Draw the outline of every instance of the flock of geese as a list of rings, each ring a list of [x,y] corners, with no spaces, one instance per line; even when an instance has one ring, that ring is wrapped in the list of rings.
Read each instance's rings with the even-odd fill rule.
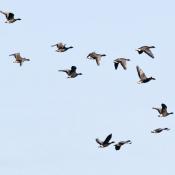
[[[100,148],[104,148],[110,146],[108,145],[114,144],[114,146],[116,150],[120,150],[121,147],[126,144],[132,144],[131,140],[121,141],[117,143],[113,141],[110,142],[111,138],[112,138],[112,134],[110,134],[104,139],[106,140],[102,141],[101,140],[97,138],[95,139],[97,143],[98,143]],[[151,76],[152,77],[147,77],[143,70],[138,66],[136,66],[136,71],[137,69],[138,77],[141,79],[136,83],[140,84],[142,83],[146,83],[152,80],[157,80]],[[78,75],[82,75],[82,73],[77,73],[77,66],[73,66],[69,69],[58,70],[58,71],[66,73],[68,77],[66,78],[74,78],[78,76]],[[15,15],[11,12],[6,12],[0,11],[0,13],[4,15],[6,19],[5,23],[9,23],[10,24],[15,22],[21,20],[20,18],[15,18]],[[149,57],[154,58],[154,56],[151,50],[152,49],[156,47],[154,46],[143,46],[135,50],[140,54],[144,53],[148,55]],[[106,54],[101,54],[94,52],[92,52],[88,54],[87,59],[95,60],[97,65],[99,66],[102,58],[106,56]],[[169,115],[173,114],[173,112],[168,112],[167,110],[167,106],[163,104],[162,102],[161,107],[153,107],[152,109],[157,110],[160,115],[157,116],[162,117],[166,117]],[[131,60],[130,59],[122,58],[118,58],[113,61],[115,69],[117,69],[120,63],[124,70],[128,69],[127,68],[127,62]],[[56,47],[56,52],[64,52],[68,50],[73,48],[73,46],[71,46],[67,47],[66,44],[64,44],[60,42],[51,46],[52,47]],[[14,53],[9,55],[10,56],[14,56],[15,60],[14,63],[19,63],[20,66],[22,66],[23,62],[31,60],[20,56],[20,53]],[[171,129],[167,128],[159,128],[152,130],[151,133],[160,133],[163,131],[168,131]]]

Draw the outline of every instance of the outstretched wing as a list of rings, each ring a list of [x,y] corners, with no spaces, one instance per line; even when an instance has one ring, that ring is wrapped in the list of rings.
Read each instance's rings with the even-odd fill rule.
[[[98,144],[101,145],[103,144],[103,142],[97,138],[95,139]]]
[[[154,56],[152,52],[149,48],[145,48],[144,51],[144,52],[152,58],[154,58]]]
[[[100,57],[96,57],[95,59],[98,66],[100,65],[100,62],[101,58]]]
[[[142,69],[138,66],[136,66],[136,67],[138,74],[139,78],[142,80],[147,79],[146,75],[145,74]]]
[[[76,71],[77,67],[76,66],[72,66],[71,69],[71,71]]]
[[[116,150],[120,150],[121,146],[117,144],[115,145],[114,145]]]
[[[163,109],[167,109],[167,106],[165,104],[161,104],[162,108]]]
[[[65,69],[63,70],[59,70],[57,71],[64,72],[68,75],[70,74],[70,70],[69,69]]]
[[[5,17],[9,20],[14,19],[14,14],[10,12],[6,14],[8,15]]]
[[[166,116],[167,112],[167,106],[165,104],[161,104],[162,108],[161,112],[163,116]]]
[[[103,143],[104,144],[110,143],[109,142],[112,137],[112,134],[111,134],[107,136]]]
[[[114,66],[116,70],[117,70],[119,62],[118,64],[118,62],[114,62]]]
[[[19,61],[20,65],[21,67],[23,63],[22,61]]]
[[[6,12],[0,11],[0,13],[1,13],[7,17],[7,13]]]
[[[20,55],[20,53],[15,53],[13,54],[8,55],[10,56],[14,56],[17,61],[22,59],[19,58],[21,58]]]
[[[124,70],[128,69],[127,68],[126,64],[126,60],[122,59],[121,58],[121,62],[120,62]]]
[[[156,110],[160,113],[158,114],[161,114],[161,110],[163,109],[154,107],[152,109]]]

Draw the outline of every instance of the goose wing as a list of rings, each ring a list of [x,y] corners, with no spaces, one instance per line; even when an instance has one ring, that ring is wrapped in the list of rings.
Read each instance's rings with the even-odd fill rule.
[[[125,59],[121,59],[120,63],[122,66],[125,71],[127,69],[126,60]]]
[[[119,59],[116,59],[113,61],[115,69],[117,70],[119,63]]]
[[[7,20],[15,19],[14,18],[14,14],[10,12],[6,12],[0,11],[0,13],[4,14]]]
[[[99,67],[100,63],[101,58],[99,56],[95,58],[96,62]]]
[[[17,61],[21,61],[22,59],[20,55],[20,53],[15,53],[8,56],[14,56],[16,60]]]
[[[114,145],[116,150],[120,150],[121,146],[122,145],[116,144]]]
[[[71,69],[71,71],[76,71],[77,67],[76,66],[72,66]]]
[[[165,104],[161,104],[162,108],[161,113],[163,116],[166,116],[167,112],[167,106]]]
[[[154,58],[154,56],[152,52],[149,47],[145,47],[143,50],[146,54],[152,58]]]
[[[14,14],[10,12],[8,14],[7,12],[6,18],[9,20],[14,19]]]
[[[161,103],[162,109],[167,109],[167,106],[166,105],[162,103],[162,105]]]
[[[8,12],[6,12],[0,11],[0,13],[1,13],[6,16],[7,19],[7,16]]]
[[[104,143],[99,139],[97,138],[95,139],[98,144],[101,145]]]
[[[68,75],[70,75],[70,71],[72,70],[66,69],[62,70],[59,70],[57,71],[64,72]]]
[[[158,128],[153,131],[157,132],[161,132],[162,130],[162,128]]]
[[[146,75],[145,74],[142,69],[138,66],[136,66],[136,67],[138,74],[139,78],[142,80],[147,79]]]
[[[103,144],[105,144],[109,143],[110,139],[112,138],[112,134],[109,134],[104,141]]]
[[[118,62],[114,62],[114,66],[116,70],[117,70],[119,63]]]
[[[23,63],[23,61],[19,61],[20,65],[21,67]]]

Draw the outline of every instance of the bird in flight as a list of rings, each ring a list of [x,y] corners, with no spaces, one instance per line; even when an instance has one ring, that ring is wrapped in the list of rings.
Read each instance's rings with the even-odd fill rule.
[[[127,61],[130,61],[130,59],[122,58],[118,58],[113,61],[114,62],[114,66],[116,70],[117,69],[119,64],[121,64],[121,65],[125,71],[127,68]]]
[[[64,52],[68,50],[69,49],[73,48],[73,46],[67,47],[66,48],[66,44],[60,43],[58,43],[53,45],[50,47],[55,47],[56,45],[57,49],[57,50],[54,51],[58,52]]]
[[[92,52],[88,54],[87,58],[90,59],[94,59],[99,67],[101,59],[101,58],[107,55],[103,54],[99,54],[95,52]]]
[[[166,105],[162,103],[161,106],[161,108],[154,107],[151,109],[154,109],[158,111],[160,115],[157,116],[161,117],[165,117],[169,115],[173,114],[173,112],[169,112],[171,113],[167,112],[167,106]]]
[[[64,72],[69,76],[66,78],[74,78],[78,76],[78,75],[82,75],[82,73],[77,73],[76,71],[77,67],[76,66],[72,66],[71,69],[58,70],[58,71],[63,72]]]
[[[154,58],[154,56],[151,50],[153,48],[155,48],[155,46],[143,46],[135,50],[140,54],[145,53],[152,58]]]
[[[114,141],[110,142],[111,138],[112,138],[112,134],[109,134],[104,141],[99,140],[101,139],[96,138],[96,142],[101,146],[98,147],[102,148],[106,147],[113,143],[116,143]]]
[[[151,77],[147,77],[143,71],[139,66],[136,66],[137,72],[140,79],[137,83],[139,84],[144,83],[146,83],[150,81],[151,80],[157,80],[155,78]]]
[[[116,150],[120,150],[123,145],[126,144],[132,144],[131,140],[126,140],[128,141],[121,141],[114,145]]]
[[[153,133],[159,133],[165,130],[167,131],[171,130],[168,128],[156,128],[158,129],[154,129],[154,130],[150,132]]]
[[[19,63],[20,65],[21,67],[23,63],[23,62],[28,61],[30,61],[30,59],[26,59],[26,58],[20,56],[20,53],[16,53],[8,55],[10,56],[14,56],[16,60],[12,63]]]
[[[0,11],[0,14],[1,12],[4,16],[5,14],[6,19],[5,23],[13,23],[19,20],[22,20],[19,18],[14,18],[14,14],[11,12],[6,12]]]

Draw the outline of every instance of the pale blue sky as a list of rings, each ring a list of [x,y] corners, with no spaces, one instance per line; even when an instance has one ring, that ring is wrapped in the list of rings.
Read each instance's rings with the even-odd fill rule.
[[[47,0],[43,1],[1,0],[1,11],[13,11],[16,17],[22,18],[22,20],[10,25],[4,23],[5,19],[3,15],[0,16],[1,49],[0,58],[1,105],[0,116],[0,175],[56,175],[61,174],[66,175],[71,174],[82,175],[99,174],[103,175],[108,174],[112,175],[121,174],[146,175],[150,174],[169,175],[174,175],[174,168],[175,156],[174,152],[175,144],[174,138],[175,132],[175,120],[173,115],[166,118],[158,118],[156,111],[151,110],[153,106],[159,106],[163,102],[167,105],[170,112],[174,110],[174,73],[174,33],[175,29],[174,20],[175,13],[174,8],[175,4],[173,0],[161,1],[141,1],[137,0],[129,1],[124,0],[120,1],[114,0],[103,1],[97,0],[82,1],[78,0],[71,1]],[[116,152],[113,146],[103,149],[98,149],[95,140],[96,136],[102,139],[113,132],[113,140],[117,141],[129,139],[133,141],[133,145],[126,145],[120,151]],[[138,77],[136,71],[136,65],[140,66],[148,76],[153,76],[157,80],[141,85],[137,85]],[[73,65],[77,66],[78,71],[84,74],[74,79],[67,79],[65,73],[58,73],[58,69],[68,68]],[[154,60],[144,54],[138,55],[135,49],[143,45],[155,45],[154,53],[156,58]],[[128,70],[124,71],[120,66],[116,72],[113,65],[113,60],[121,56],[132,60],[128,64]],[[17,52],[32,60],[21,67],[17,64],[13,64],[13,58],[7,55]],[[71,46],[75,49],[60,54],[55,52],[51,45],[61,41]],[[106,54],[99,67],[91,60],[87,60],[86,56],[92,51]],[[159,127],[168,127],[172,130],[155,136],[149,131]]]

